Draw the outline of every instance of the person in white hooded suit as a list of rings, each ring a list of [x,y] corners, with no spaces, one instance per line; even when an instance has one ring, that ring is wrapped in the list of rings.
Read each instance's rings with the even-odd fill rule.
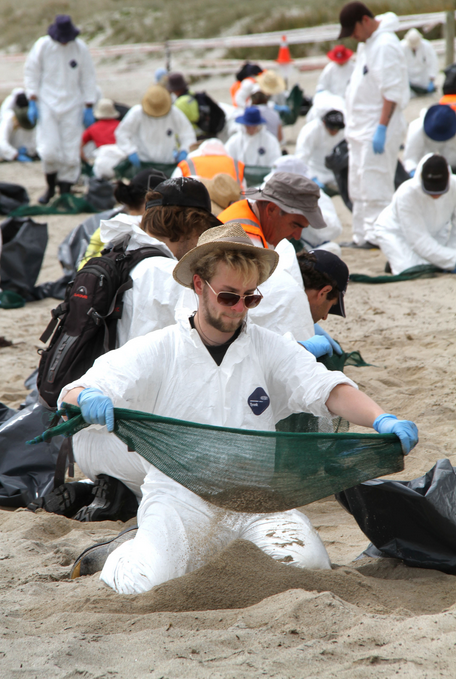
[[[375,225],[375,234],[381,248],[388,260],[393,274],[398,274],[414,266],[431,264],[443,270],[455,272],[456,262],[456,179],[443,156],[436,154],[429,154],[422,159],[413,178],[403,183],[396,192],[390,205],[380,214]]]

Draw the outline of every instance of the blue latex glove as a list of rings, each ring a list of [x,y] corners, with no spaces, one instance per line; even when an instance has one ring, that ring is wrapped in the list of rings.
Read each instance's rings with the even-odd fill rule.
[[[428,85],[427,88],[427,92],[429,93],[433,93],[435,90],[436,89],[433,81],[431,80]]]
[[[135,152],[128,156],[128,159],[132,165],[139,168],[141,164],[141,162],[137,153]]]
[[[326,338],[330,343],[334,351],[338,355],[342,355],[343,351],[340,345],[318,324],[314,324],[314,329],[315,335],[322,336]]]
[[[91,424],[107,425],[108,431],[113,431],[114,427],[114,408],[111,399],[100,391],[93,388],[86,388],[78,395],[77,402],[81,409],[81,413],[85,421]]]
[[[373,147],[374,153],[379,154],[383,154],[384,150],[386,138],[386,131],[387,129],[385,125],[379,124],[375,132],[373,139]]]
[[[413,169],[409,172],[410,178],[413,178],[415,174],[416,170],[417,169]]]
[[[33,162],[32,158],[31,158],[25,153],[21,152],[21,150],[20,149],[18,155],[16,158],[17,161],[22,162]]]
[[[406,455],[415,447],[418,442],[418,428],[413,422],[405,420],[398,420],[397,417],[391,414],[382,414],[376,418],[373,424],[373,428],[379,433],[382,434],[393,433],[397,435],[401,442],[403,455]]]
[[[279,113],[290,113],[291,111],[289,106],[287,105],[283,105],[275,104],[274,106],[274,110],[275,110]]]
[[[317,358],[325,355],[332,356],[333,354],[333,349],[330,343],[326,337],[316,335],[308,340],[301,342],[297,342],[300,344],[308,351],[313,354]]]
[[[37,121],[39,116],[38,112],[38,108],[35,100],[30,100],[29,103],[28,107],[27,116],[29,120],[32,125],[35,125]]]
[[[320,188],[321,189],[325,188],[324,187],[324,185],[321,181],[320,182],[316,176],[314,177],[312,177],[312,181],[317,184]]]
[[[186,159],[188,154],[187,151],[183,150],[178,151],[180,152],[175,152],[175,159],[176,163],[178,163]]]
[[[87,128],[92,125],[95,121],[94,113],[93,112],[92,107],[86,107],[84,111],[83,120],[84,127]]]

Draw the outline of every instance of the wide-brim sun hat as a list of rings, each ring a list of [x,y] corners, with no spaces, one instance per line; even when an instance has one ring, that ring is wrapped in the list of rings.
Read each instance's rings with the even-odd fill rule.
[[[115,108],[113,100],[106,98],[100,98],[96,105],[94,109],[94,117],[97,119],[114,119],[119,118],[120,114]]]
[[[199,180],[207,187],[211,201],[212,213],[217,216],[232,203],[240,200],[240,195],[241,189],[239,183],[227,173],[219,173],[210,179],[199,176]]]
[[[79,29],[75,27],[69,15],[56,15],[54,22],[48,28],[48,35],[54,40],[61,43],[67,43],[73,41],[79,35],[80,31]]]
[[[262,117],[259,109],[254,106],[250,106],[252,107],[247,107],[242,115],[235,118],[235,122],[248,126],[258,126],[264,124],[266,124],[266,120]]]
[[[404,39],[407,45],[410,49],[416,49],[420,44],[422,40],[422,36],[420,32],[415,28],[411,28],[406,34]]]
[[[260,87],[263,92],[268,95],[272,95],[279,94],[285,91],[286,87],[285,81],[282,76],[274,71],[270,70],[264,70],[261,74],[257,76],[256,80]]]
[[[172,103],[171,96],[167,89],[160,85],[152,85],[146,91],[142,99],[141,105],[145,114],[151,117],[162,117],[168,114],[171,109]]]
[[[258,286],[269,278],[276,268],[280,257],[274,250],[267,248],[260,248],[252,244],[250,239],[239,222],[231,222],[227,224],[206,230],[199,238],[197,246],[185,254],[176,265],[173,271],[173,277],[177,282],[185,287],[191,288],[193,279],[192,269],[194,264],[205,255],[216,249],[221,248],[228,251],[236,251],[254,254],[257,258],[267,262],[267,275],[258,281]]]
[[[423,128],[426,135],[431,139],[438,142],[447,141],[456,135],[456,112],[450,106],[443,104],[435,104],[429,108],[425,115],[423,123]]]
[[[341,65],[347,63],[353,55],[353,51],[348,48],[344,45],[336,45],[333,49],[328,52],[326,56],[331,60]]]

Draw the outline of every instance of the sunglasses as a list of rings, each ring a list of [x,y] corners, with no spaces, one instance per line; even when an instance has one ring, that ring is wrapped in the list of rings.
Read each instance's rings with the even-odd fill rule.
[[[217,302],[223,306],[232,307],[234,306],[242,299],[246,308],[251,309],[257,307],[262,300],[263,296],[259,290],[258,290],[257,294],[251,294],[243,296],[232,292],[224,291],[217,293],[207,281],[204,281],[210,289],[216,296]]]

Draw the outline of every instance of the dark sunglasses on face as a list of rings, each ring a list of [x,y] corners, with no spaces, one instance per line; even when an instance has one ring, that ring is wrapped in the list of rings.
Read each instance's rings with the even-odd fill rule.
[[[218,303],[224,306],[233,307],[242,299],[246,308],[249,309],[255,308],[261,301],[263,297],[260,291],[255,294],[251,294],[243,296],[235,293],[222,291],[217,293],[207,281],[204,281],[215,295]]]

